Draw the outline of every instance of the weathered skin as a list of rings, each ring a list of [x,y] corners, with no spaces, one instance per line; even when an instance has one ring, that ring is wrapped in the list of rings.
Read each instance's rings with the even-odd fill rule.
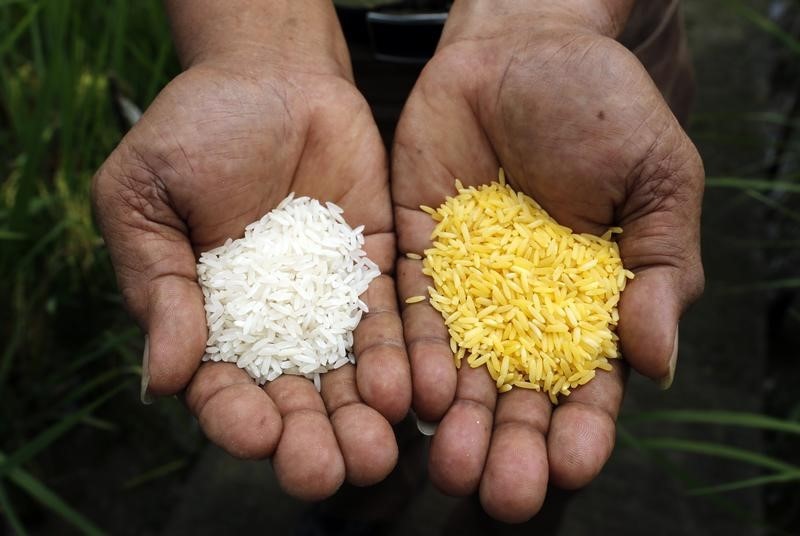
[[[485,1],[456,2],[435,57],[426,67],[407,102],[398,127],[391,165],[399,251],[421,253],[428,245],[433,223],[418,205],[437,206],[454,191],[455,177],[468,186],[495,180],[502,165],[512,186],[532,196],[557,220],[579,232],[603,233],[611,224],[623,226],[620,247],[625,266],[636,273],[619,305],[621,347],[626,363],[665,386],[672,382],[677,346],[677,328],[680,315],[703,289],[699,242],[700,210],[704,172],[698,154],[637,58],[611,38],[621,26],[617,18],[624,8],[605,17],[580,17],[591,1],[564,2],[581,5],[573,11],[535,9],[552,3],[501,1],[487,11]],[[554,409],[544,394],[517,389],[499,396],[485,369],[455,371],[442,318],[425,302],[404,307],[405,338],[411,360],[414,410],[426,421],[441,421],[431,447],[430,476],[444,492],[460,495],[479,491],[486,512],[503,521],[518,522],[532,517],[541,507],[548,482],[570,489],[584,486],[598,474],[613,449],[616,418],[623,396],[626,367],[623,363],[576,391]],[[402,258],[398,262],[398,282],[401,298],[425,293],[430,281],[421,274],[421,262]]]
[[[280,483],[291,494],[308,500],[328,497],[347,479],[360,486],[383,480],[397,462],[397,444],[390,424],[406,415],[410,401],[410,378],[392,275],[396,258],[386,154],[368,105],[353,85],[345,43],[331,7],[316,1],[272,2],[267,12],[256,1],[218,2],[193,0],[191,8],[177,1],[169,5],[179,52],[186,68],[161,93],[96,174],[93,193],[96,210],[127,306],[150,338],[145,381],[150,395],[185,393],[185,401],[210,439],[237,457],[252,458],[272,457]],[[196,255],[242,233],[246,225],[260,218],[292,191],[341,205],[351,226],[365,225],[367,253],[385,272],[369,288],[365,300],[370,309],[355,334],[355,351],[360,367],[347,366],[323,376],[321,396],[307,379],[284,376],[262,389],[232,363],[201,363],[207,335],[202,293],[196,281]],[[227,35],[242,40],[231,44]]]

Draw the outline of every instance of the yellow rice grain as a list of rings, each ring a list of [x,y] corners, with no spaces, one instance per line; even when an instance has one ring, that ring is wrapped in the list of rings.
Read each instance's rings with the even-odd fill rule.
[[[620,294],[634,274],[623,267],[613,235],[623,233],[620,227],[612,227],[600,237],[586,234],[573,234],[571,229],[557,224],[533,199],[507,186],[502,169],[497,182],[477,187],[456,183],[457,195],[448,197],[439,208],[421,207],[437,223],[431,237],[432,245],[423,256],[411,253],[406,257],[423,260],[423,273],[433,278],[433,286],[428,289],[431,305],[442,314],[450,334],[455,366],[460,367],[464,357],[471,368],[486,366],[500,393],[516,387],[545,391],[553,402],[594,378],[597,369],[611,370],[610,360],[618,357],[616,327],[619,317],[617,308]],[[406,304],[425,301],[424,295],[406,299]]]
[[[421,260],[422,258],[422,256],[418,254],[410,252],[405,255],[408,259],[417,260]]]

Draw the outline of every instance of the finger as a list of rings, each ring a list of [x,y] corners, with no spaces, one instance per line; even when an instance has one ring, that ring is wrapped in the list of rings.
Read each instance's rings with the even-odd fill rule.
[[[695,148],[677,125],[660,138],[659,146],[653,150],[653,163],[643,165],[642,174],[635,182],[623,209],[621,224],[625,231],[618,240],[623,263],[637,274],[621,296],[619,331],[622,353],[635,370],[657,380],[666,388],[671,384],[674,375],[678,346],[678,322],[683,312],[702,292],[704,281],[700,252],[700,218],[703,184],[703,167]]]
[[[449,52],[443,51],[426,66],[405,106],[397,127],[392,155],[392,190],[399,251],[421,254],[430,244],[430,236],[435,224],[430,216],[419,209],[420,205],[439,206],[447,196],[455,193],[455,179],[459,178],[471,184],[496,176],[498,166],[494,151],[474,113],[475,78],[464,78],[462,69],[453,69]],[[456,389],[456,377],[446,329],[440,315],[426,302],[403,308],[403,327],[411,365],[414,410],[423,421],[439,421],[451,405]],[[407,297],[426,294],[431,281],[421,273],[421,263],[400,259],[398,263],[398,288],[401,302]]]
[[[431,442],[429,464],[430,479],[440,490],[449,495],[462,496],[472,493],[478,489],[490,442],[494,410],[497,397],[496,386],[485,367],[474,369],[465,364],[458,372],[458,384],[454,403],[442,420]]]
[[[494,426],[485,469],[480,484],[480,500],[486,512],[495,519],[508,523],[520,523],[528,520],[540,510],[546,495],[548,480],[548,461],[546,441],[552,406],[547,395],[539,392],[516,388],[498,397]]]
[[[375,484],[383,480],[391,471],[397,462],[398,454],[397,442],[390,424],[379,412],[363,403],[358,394],[356,383],[356,367],[346,365],[338,369],[324,374],[321,381],[321,394],[329,415],[334,432],[343,457],[348,481],[357,486],[365,486]]]
[[[698,261],[694,268],[684,270],[668,267],[656,267],[636,271],[636,277],[630,281],[621,298],[619,308],[620,320],[618,329],[621,350],[626,359],[638,372],[655,380],[665,389],[671,386],[674,376],[677,362],[679,337],[679,321],[683,312],[701,291],[696,287],[692,290],[682,291],[684,276],[693,280],[704,277],[692,274],[703,273]]]
[[[585,486],[597,476],[610,456],[615,443],[615,423],[623,399],[624,387],[627,376],[627,367],[623,361],[614,361],[612,371],[608,372],[600,370],[592,381],[575,389],[569,396],[561,398],[561,403],[554,409],[547,441],[547,447],[551,481],[557,486],[564,489],[575,489]]]
[[[449,343],[450,338],[441,316],[430,304],[427,300],[407,305],[404,300],[412,296],[428,296],[427,288],[431,279],[421,273],[421,262],[403,258],[398,260],[398,281],[405,341],[408,349],[411,371],[413,398],[413,406],[419,418],[426,421],[439,421],[452,404],[456,392],[457,376],[453,355]]]
[[[98,221],[110,252],[120,289],[129,310],[149,336],[147,371],[150,377],[143,377],[143,384],[150,393],[157,395],[174,394],[185,387],[198,367],[204,352],[207,337],[203,295],[196,281],[195,259],[183,223],[168,204],[162,181],[156,176],[142,156],[123,143],[113,153],[95,176],[93,183],[93,200]]]
[[[374,408],[391,422],[396,423],[403,419],[407,413],[411,402],[411,379],[409,365],[393,280],[387,275],[382,275],[374,280],[361,298],[368,306],[369,312],[364,314],[354,334],[354,345],[353,349],[357,362],[356,372],[358,391],[368,405]]]
[[[201,365],[185,392],[185,401],[189,409],[197,418],[206,436],[214,443],[236,457],[247,459],[258,459],[272,456],[281,434],[282,424],[278,409],[266,393],[254,383],[244,370],[231,363],[217,363],[209,362]]]
[[[345,477],[345,465],[322,399],[310,381],[298,376],[284,375],[265,385],[265,390],[275,403],[283,420],[283,432],[274,455],[273,463],[279,484],[288,494],[303,500],[314,501],[329,497],[341,486]]]

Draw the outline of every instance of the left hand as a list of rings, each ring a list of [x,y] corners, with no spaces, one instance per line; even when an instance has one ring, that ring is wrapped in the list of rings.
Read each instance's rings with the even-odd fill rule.
[[[578,232],[601,233],[614,224],[625,228],[618,241],[625,266],[637,273],[621,299],[619,332],[624,360],[636,370],[668,387],[674,373],[678,322],[683,311],[703,290],[699,242],[700,209],[704,174],[699,156],[640,62],[610,36],[620,29],[611,16],[586,19],[565,11],[544,13],[527,3],[456,2],[436,54],[424,70],[409,99],[398,126],[393,156],[393,191],[400,252],[422,253],[429,245],[434,221],[417,207],[422,204],[437,207],[453,192],[456,177],[467,186],[493,181],[502,165],[513,187],[534,197],[556,220]],[[485,368],[455,370],[443,319],[427,302],[404,306],[405,339],[411,358],[414,408],[421,419],[441,422],[431,445],[430,476],[444,492],[461,496],[478,490],[487,513],[506,522],[520,522],[533,516],[542,505],[548,483],[570,489],[584,486],[596,477],[613,450],[616,418],[621,404],[627,366],[615,361],[613,372],[602,373],[553,407],[545,394],[516,388],[499,396]],[[430,282],[421,272],[421,262],[402,258],[397,266],[400,298],[424,294]]]
[[[393,279],[395,248],[385,151],[368,105],[353,84],[347,49],[330,3],[294,0],[270,3],[276,15],[259,2],[204,2],[171,3],[177,43],[186,69],[164,89],[99,170],[94,180],[93,201],[127,307],[150,338],[142,373],[144,390],[156,396],[180,393],[210,440],[239,458],[272,459],[279,483],[291,496],[316,501],[332,495],[346,479],[357,486],[380,482],[394,467],[399,452],[390,423],[400,421],[407,413],[411,390]],[[362,296],[370,309],[354,333],[354,351],[360,366],[347,365],[323,375],[319,393],[306,378],[284,375],[260,388],[237,364],[201,362],[207,341],[206,314],[196,272],[196,256],[242,234],[246,225],[261,218],[291,192],[339,204],[350,226],[365,225],[365,250],[383,271]],[[264,23],[251,32],[265,42],[227,43],[227,38],[242,38],[241,23]],[[208,32],[225,39],[225,46],[217,46]],[[234,26],[226,32],[222,18]]]

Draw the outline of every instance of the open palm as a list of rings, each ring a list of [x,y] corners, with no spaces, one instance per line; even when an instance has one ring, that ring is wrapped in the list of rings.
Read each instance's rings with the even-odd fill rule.
[[[149,356],[145,361],[145,377],[150,394],[163,395],[185,391],[185,401],[210,439],[239,458],[273,457],[278,480],[289,493],[305,499],[318,499],[333,493],[345,479],[362,486],[383,479],[396,463],[397,446],[390,424],[404,417],[410,401],[409,377],[392,277],[395,249],[385,152],[369,108],[346,75],[294,71],[266,65],[234,70],[229,64],[206,62],[191,67],[167,86],[98,172],[93,188],[96,210],[127,306],[149,336]],[[348,365],[323,376],[321,395],[305,378],[284,376],[260,388],[234,363],[201,363],[207,335],[202,293],[196,281],[195,262],[199,253],[242,235],[245,226],[263,216],[291,192],[339,204],[349,225],[365,225],[366,251],[385,273],[372,283],[364,299],[370,309],[355,332],[355,353],[359,367]]]
[[[703,177],[701,160],[641,64],[616,41],[579,28],[561,27],[553,30],[517,31],[460,40],[446,33],[435,56],[426,67],[408,101],[397,130],[392,169],[399,251],[422,253],[429,245],[434,222],[418,205],[437,206],[455,192],[455,177],[468,186],[492,181],[502,165],[512,186],[532,196],[559,222],[579,232],[603,233],[611,224],[624,227],[619,246],[626,267],[637,273],[621,300],[619,332],[624,360],[641,373],[667,384],[672,380],[679,316],[702,290],[703,278],[699,252],[699,224]],[[478,491],[488,513],[504,521],[523,521],[541,508],[548,482],[567,488],[582,487],[597,475],[613,449],[616,417],[622,400],[626,368],[621,362],[553,407],[546,394],[518,389],[499,395],[486,369],[454,368],[447,332],[439,313],[425,302],[405,306],[403,321],[412,369],[414,409],[422,420],[441,421],[430,449],[430,477],[444,492],[461,495]],[[399,259],[398,280],[401,298],[425,293],[430,280],[421,274],[421,261]]]

